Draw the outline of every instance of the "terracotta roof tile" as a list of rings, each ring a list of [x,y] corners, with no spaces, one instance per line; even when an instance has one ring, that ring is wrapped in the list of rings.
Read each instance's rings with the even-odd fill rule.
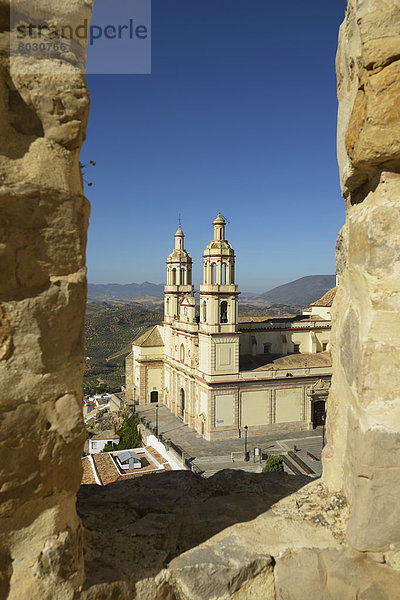
[[[95,484],[97,483],[93,472],[92,467],[90,460],[91,459],[87,456],[82,459],[82,463],[83,471],[82,477],[81,484],[85,485],[88,484]]]
[[[119,436],[112,430],[103,430],[98,433],[91,438],[93,440],[106,440],[119,439]]]
[[[103,485],[108,485],[107,484],[117,480],[120,475],[113,461],[110,456],[110,454],[106,452],[107,453],[98,453],[92,455],[99,477]]]

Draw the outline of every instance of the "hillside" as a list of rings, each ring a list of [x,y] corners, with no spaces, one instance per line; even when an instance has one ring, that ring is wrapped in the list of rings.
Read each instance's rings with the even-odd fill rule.
[[[145,282],[141,284],[134,283],[128,284],[93,284],[89,283],[88,286],[87,295],[89,299],[106,300],[112,300],[116,299],[121,300],[130,300],[138,298],[146,298],[146,297],[163,299],[163,284],[156,284],[148,282]]]
[[[307,306],[321,297],[330,289],[335,286],[336,280],[335,275],[314,275],[307,276],[277,287],[262,294],[258,298],[262,299],[275,304],[281,304]]]
[[[295,305],[273,304],[260,301],[253,304],[250,302],[246,302],[239,303],[239,316],[245,316],[256,315],[275,316],[301,314],[304,306]]]
[[[124,360],[130,349],[131,342],[151,327],[162,322],[163,317],[161,313],[145,309],[141,306],[133,304],[120,306],[105,302],[99,303],[88,302],[85,323],[85,351],[87,358],[87,367],[85,372],[84,381],[85,389],[88,393],[89,389],[103,383],[109,388],[119,388],[124,382]]]
[[[110,359],[117,354],[122,353],[128,353],[130,349],[130,343],[149,328],[154,325],[162,322],[162,315],[157,312],[146,310],[140,306],[120,307],[116,307],[110,304],[108,304],[95,312],[87,311],[85,325],[86,355],[92,358]]]

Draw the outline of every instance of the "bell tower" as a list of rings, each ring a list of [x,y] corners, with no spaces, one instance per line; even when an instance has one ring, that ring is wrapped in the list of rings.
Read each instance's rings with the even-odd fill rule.
[[[235,280],[235,255],[233,249],[225,238],[225,230],[226,222],[220,213],[213,222],[214,234],[213,240],[209,243],[204,252],[203,259],[203,283],[200,287],[200,321],[202,330],[208,333],[237,332],[237,299],[239,292]]]
[[[237,329],[238,315],[238,288],[235,282],[235,252],[225,237],[225,231],[226,221],[219,212],[213,223],[214,234],[213,238],[204,251],[203,258],[203,282],[200,288],[200,316],[199,339],[199,369],[211,375],[222,373],[231,374],[237,372],[239,368],[239,342]]]
[[[195,321],[195,313],[194,290],[192,282],[192,259],[184,247],[184,234],[179,224],[178,229],[174,236],[175,240],[175,248],[168,257],[167,262],[167,282],[164,288],[164,322],[168,323],[181,318],[185,321]]]

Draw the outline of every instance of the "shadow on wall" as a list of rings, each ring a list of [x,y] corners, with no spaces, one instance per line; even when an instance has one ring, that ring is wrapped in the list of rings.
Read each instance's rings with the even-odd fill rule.
[[[153,577],[174,558],[205,541],[224,529],[236,523],[250,521],[266,511],[279,500],[291,494],[310,482],[309,477],[296,477],[281,473],[254,474],[236,470],[224,470],[206,480],[188,471],[176,471],[159,474],[153,474],[101,487],[93,485],[83,485],[79,490],[77,508],[84,527],[85,568],[86,577],[85,589],[98,584],[122,581],[129,582],[132,590],[136,582]]]

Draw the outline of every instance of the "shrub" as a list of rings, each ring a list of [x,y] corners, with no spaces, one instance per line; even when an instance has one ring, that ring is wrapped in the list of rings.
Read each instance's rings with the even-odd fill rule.
[[[112,442],[110,443],[105,444],[104,448],[103,448],[102,452],[111,452],[116,450],[117,448],[117,444]]]
[[[267,458],[265,465],[262,470],[262,472],[282,472],[284,471],[283,460],[281,456],[271,455]]]

